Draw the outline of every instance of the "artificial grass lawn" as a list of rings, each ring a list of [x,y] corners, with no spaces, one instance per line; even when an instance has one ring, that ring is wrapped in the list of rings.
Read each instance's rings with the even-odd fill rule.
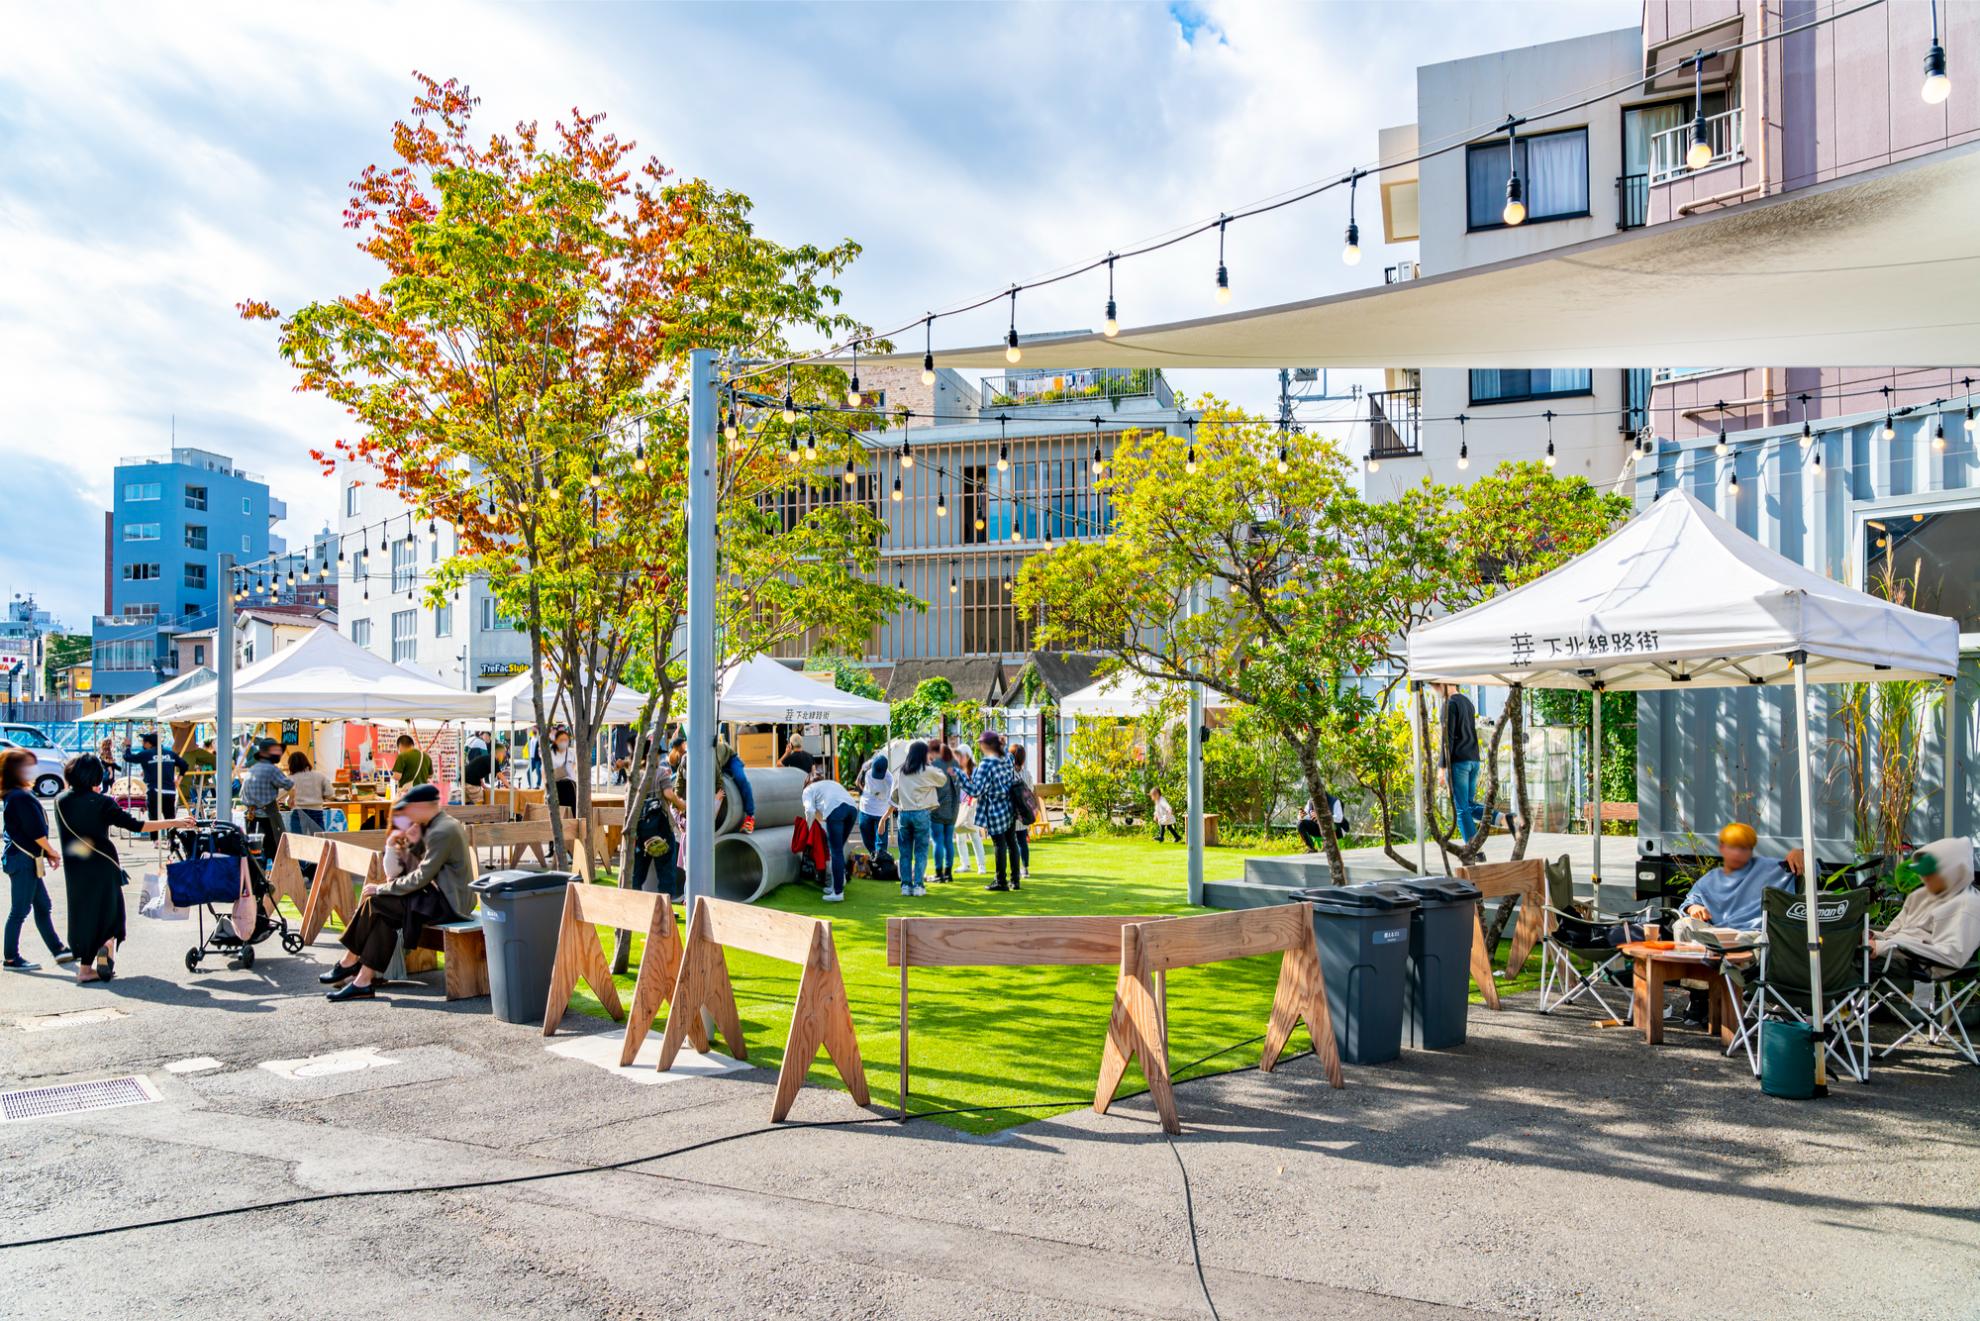
[[[914,969],[910,984],[911,1101],[915,1111],[967,1107],[1025,1107],[938,1117],[938,1121],[971,1132],[988,1132],[1091,1104],[1118,969],[1103,966]],[[874,1105],[897,1106],[899,970],[886,965],[885,920],[890,915],[1149,914],[1186,913],[1186,853],[1183,845],[1132,837],[1056,836],[1032,842],[1033,874],[1020,892],[988,893],[983,878],[966,872],[918,900],[901,898],[897,883],[850,881],[844,904],[826,904],[810,886],[786,885],[765,901],[773,907],[830,919]],[[1257,1063],[1278,972],[1279,956],[1270,955],[1173,972],[1168,979],[1170,1054],[1177,1080]],[[751,1063],[774,1070],[780,1064],[799,976],[798,966],[730,950],[726,956]],[[1209,849],[1206,870],[1212,878],[1241,871],[1241,858],[1266,848]],[[1518,978],[1501,979],[1501,993],[1537,985],[1537,952]],[[808,1076],[807,1086],[840,1085],[822,1051]],[[570,1007],[603,1018],[604,1010],[580,982]],[[1311,1047],[1302,1025],[1287,1048],[1289,1055]],[[1140,1086],[1139,1068],[1131,1066],[1123,1094]],[[623,1003],[629,1004],[633,978],[618,978]]]

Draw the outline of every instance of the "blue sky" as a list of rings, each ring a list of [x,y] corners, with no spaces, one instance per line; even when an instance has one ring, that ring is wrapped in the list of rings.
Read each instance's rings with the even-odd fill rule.
[[[330,518],[333,492],[306,455],[339,435],[339,413],[294,391],[265,326],[240,323],[233,304],[257,296],[283,306],[366,287],[373,277],[338,221],[349,178],[387,155],[389,123],[408,106],[411,69],[472,84],[487,128],[584,108],[676,169],[750,194],[763,230],[784,242],[858,239],[865,253],[843,283],[853,312],[883,326],[1371,162],[1379,126],[1413,121],[1417,65],[1636,23],[1638,3],[1135,4],[325,5],[26,5],[7,6],[10,50],[0,72],[0,374],[0,455],[11,478],[0,556],[0,591],[35,591],[74,627],[100,608],[102,512],[116,458],[185,443],[231,453],[289,502],[292,541]],[[1362,265],[1339,263],[1343,208],[1331,197],[1231,230],[1229,260],[1237,307],[1378,283],[1386,260],[1372,195],[1365,198]],[[1119,300],[1128,323],[1199,314],[1210,307],[1213,237],[1119,268]],[[1023,318],[1035,329],[1096,326],[1105,292],[1099,276],[1026,297]],[[1270,373],[1178,372],[1176,384],[1267,408],[1277,388]],[[997,309],[947,329],[952,342],[986,342],[1002,333]]]

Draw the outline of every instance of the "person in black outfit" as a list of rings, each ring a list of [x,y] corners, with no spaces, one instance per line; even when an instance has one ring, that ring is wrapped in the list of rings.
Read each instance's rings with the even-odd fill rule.
[[[55,803],[55,815],[60,834],[67,896],[68,944],[81,962],[76,976],[79,984],[110,980],[114,975],[114,955],[126,932],[122,887],[129,882],[109,833],[112,826],[133,832],[153,833],[194,826],[193,817],[138,820],[100,790],[108,771],[97,757],[85,754],[72,759],[63,771],[69,788]]]
[[[779,763],[783,767],[797,769],[805,773],[807,779],[818,764],[818,759],[804,747],[798,735],[793,734],[788,739],[785,751]]]
[[[168,749],[160,751],[157,733],[147,732],[140,736],[140,747],[134,751],[127,742],[125,746],[124,762],[139,769],[146,787],[148,816],[156,818],[176,800],[177,776],[188,769],[188,762],[175,751]]]
[[[42,867],[60,867],[61,855],[50,839],[43,807],[30,788],[35,765],[34,753],[15,747],[0,753],[0,790],[4,790],[4,836],[0,836],[0,861],[9,883],[10,904],[5,924],[4,967],[10,971],[33,972],[41,965],[20,955],[20,934],[31,912],[41,939],[58,964],[74,963],[75,957],[57,934],[51,915],[51,900],[42,876]]]
[[[464,783],[470,787],[484,787],[492,780],[498,780],[506,774],[507,750],[506,745],[496,743],[489,750],[478,751],[470,754],[464,766]]]
[[[1436,684],[1433,689],[1442,697],[1439,773],[1440,787],[1447,785],[1451,795],[1459,838],[1468,840],[1477,828],[1482,814],[1475,797],[1481,766],[1476,711],[1470,699],[1453,684]]]

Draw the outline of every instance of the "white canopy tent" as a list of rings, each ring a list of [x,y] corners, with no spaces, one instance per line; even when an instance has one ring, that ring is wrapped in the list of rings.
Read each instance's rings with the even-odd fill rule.
[[[1957,621],[1914,611],[1837,583],[1757,543],[1681,489],[1672,491],[1596,546],[1530,584],[1415,630],[1407,640],[1411,682],[1490,683],[1603,691],[1794,684],[1799,751],[1799,783],[1807,922],[1811,947],[1817,946],[1816,873],[1808,684],[1913,678],[1951,681],[1958,668]],[[1815,1027],[1823,1025],[1819,947],[1812,949]],[[1946,818],[1952,820],[1952,713],[1948,702]],[[1592,704],[1596,784],[1600,784],[1601,702]],[[1415,759],[1418,822],[1427,819],[1420,753]],[[1594,881],[1600,884],[1601,844],[1597,812]],[[1412,722],[1420,745],[1423,734],[1412,700]],[[1424,830],[1419,826],[1419,867],[1423,865]]]
[[[147,722],[158,719],[159,705],[165,699],[212,689],[217,682],[216,672],[208,667],[200,667],[79,718],[79,723]]]
[[[298,643],[255,662],[234,676],[232,713],[235,721],[250,722],[292,718],[318,720],[469,720],[486,717],[490,710],[487,696],[450,687],[401,667],[357,645],[328,625],[320,625]],[[158,720],[215,720],[217,685],[160,700]]]
[[[859,725],[888,724],[891,716],[890,704],[839,690],[831,684],[807,676],[760,654],[737,663],[727,672],[720,685],[717,702],[718,720],[743,723]]]
[[[1156,710],[1171,686],[1131,671],[1123,670],[1088,685],[1062,698],[1057,707],[1061,716],[1132,718]],[[1207,707],[1223,707],[1223,699],[1205,693],[1204,702]]]
[[[495,721],[508,724],[530,724],[536,719],[531,673],[526,671],[481,695],[488,702]],[[648,696],[626,685],[617,684],[608,700],[602,725],[623,725],[637,723]],[[564,701],[561,685],[547,677],[544,682],[546,708],[555,713]]]

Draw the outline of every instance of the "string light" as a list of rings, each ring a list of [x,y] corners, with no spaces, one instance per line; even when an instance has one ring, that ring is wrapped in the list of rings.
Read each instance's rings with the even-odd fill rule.
[[[808,431],[806,445],[807,457],[815,457],[818,445],[818,429],[815,418]]]
[[[1729,468],[1729,475],[1728,490],[1731,495],[1737,496],[1739,489],[1739,478],[1736,463]]]
[[[1802,393],[1798,397],[1803,413],[1803,422],[1800,434],[1799,443],[1804,453],[1813,442],[1813,434],[1811,425],[1808,418],[1808,405],[1811,397],[1806,393]],[[1886,436],[1887,440],[1892,433],[1887,432]],[[1889,420],[1887,415],[1887,425]]]
[[[1715,455],[1720,458],[1725,458],[1729,450],[1726,431],[1726,401],[1720,400],[1718,406],[1721,416],[1717,439],[1714,449]]]
[[[938,518],[945,518],[948,513],[945,488],[938,487],[938,497],[935,511]]]
[[[1007,432],[1008,414],[1000,414],[998,419],[1000,427],[1000,440],[999,451],[996,466],[999,472],[1009,470],[1009,450]]]
[[[1015,326],[1015,311],[1016,301],[1020,286],[1013,284],[1009,293],[1010,307],[1010,325],[1007,333],[1005,356],[1007,363],[1015,365],[1021,360],[1022,355],[1019,345],[1018,335]]]
[[[912,443],[904,435],[900,459],[901,467],[911,470],[915,465]]]
[[[932,347],[932,326],[935,316],[931,313],[926,316],[924,324],[925,334],[925,351],[922,365],[921,378],[923,384],[932,386],[935,382],[936,376]]]
[[[729,402],[724,425],[724,435],[733,447],[738,443],[740,435],[739,415],[733,386],[729,392]]]
[[[1105,462],[1100,437],[1102,420],[1098,415],[1092,419],[1094,428],[1095,442],[1092,463],[1092,472],[1095,477],[1103,476],[1105,469]]]
[[[1358,265],[1361,259],[1361,252],[1359,244],[1359,232],[1355,211],[1358,180],[1363,173],[1359,170],[1350,173],[1347,180],[1350,189],[1349,204],[1349,214],[1342,259],[1345,264],[1351,267]]]
[[[1185,471],[1187,475],[1192,476],[1196,475],[1198,469],[1195,445],[1195,431],[1197,423],[1196,418],[1186,419],[1186,425],[1188,429],[1188,447],[1186,456]]]
[[[1108,280],[1108,294],[1105,310],[1105,316],[1102,327],[1104,336],[1111,339],[1117,336],[1120,329],[1115,298],[1114,275],[1115,256],[1110,253],[1106,261]]]
[[[1279,475],[1284,475],[1289,471],[1288,452],[1287,446],[1283,441],[1278,446],[1275,466],[1275,470]]]
[[[788,442],[787,459],[790,464],[794,465],[798,463],[800,459],[799,441],[796,432],[794,431],[790,434]]]
[[[1461,471],[1469,468],[1468,441],[1466,433],[1467,414],[1460,413],[1456,417],[1460,430],[1460,447],[1457,460],[1457,466]]]
[[[857,482],[857,475],[853,458],[848,457],[843,476],[844,481],[849,487]]]
[[[1509,116],[1505,126],[1508,136],[1508,159],[1509,173],[1505,193],[1506,199],[1502,212],[1502,222],[1508,226],[1517,226],[1525,220],[1528,211],[1523,200],[1523,185],[1517,169],[1517,119]]]
[[[1709,139],[1709,130],[1704,108],[1702,88],[1702,74],[1706,53],[1701,49],[1691,58],[1695,73],[1694,92],[1695,115],[1690,128],[1690,143],[1686,158],[1687,167],[1693,171],[1702,170],[1711,164],[1714,155]]]
[[[897,475],[893,481],[891,492],[891,500],[896,503],[903,501],[903,492],[901,478]]]
[[[1947,445],[1943,414],[1942,412],[1938,417],[1936,422],[1933,443],[1934,449],[1942,452],[1946,449]]]
[[[863,403],[863,396],[860,389],[857,366],[859,345],[859,340],[855,339],[852,345],[852,362],[847,397],[848,407],[859,408]]]
[[[1552,429],[1553,420],[1556,415],[1553,410],[1547,410],[1543,415],[1546,420],[1548,433],[1548,441],[1544,460],[1545,466],[1551,469],[1556,466],[1557,460],[1555,445]]]
[[[1218,263],[1215,281],[1215,299],[1219,305],[1228,305],[1232,299],[1227,267],[1225,263],[1225,234],[1230,218],[1226,215],[1220,217],[1218,224]]]
[[[1922,100],[1929,105],[1941,105],[1951,94],[1944,49],[1939,39],[1938,24],[1938,0],[1928,0],[1931,14],[1932,39],[1924,61],[1925,76],[1921,89]]]

